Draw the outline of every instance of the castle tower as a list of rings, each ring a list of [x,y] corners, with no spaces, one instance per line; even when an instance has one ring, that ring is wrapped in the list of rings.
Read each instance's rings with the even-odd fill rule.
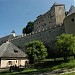
[[[69,12],[67,16],[64,20],[65,29],[65,33],[72,34],[74,34],[75,36],[75,7],[72,5],[70,8]]]
[[[54,6],[55,12],[55,20],[56,18],[55,22],[56,20],[55,24],[57,25],[62,24],[65,17],[65,5],[63,4],[54,3],[53,8]]]
[[[51,7],[49,11],[48,11],[44,14],[37,17],[37,18],[34,22],[34,31],[40,31],[38,30],[42,31],[44,29],[57,25],[62,24],[65,17],[65,5],[63,4],[54,3],[52,7]]]
[[[14,38],[16,35],[16,34],[14,30],[10,33],[13,35]]]

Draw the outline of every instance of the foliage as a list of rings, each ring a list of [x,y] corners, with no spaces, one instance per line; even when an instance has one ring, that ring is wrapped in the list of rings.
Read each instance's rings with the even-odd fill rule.
[[[27,26],[23,28],[22,33],[25,34],[25,33],[28,34],[32,32],[34,27],[33,28],[34,22],[28,22]]]
[[[45,58],[47,55],[47,50],[41,41],[33,41],[31,42],[30,42],[25,45],[26,47],[26,53],[27,53],[31,63],[36,62],[34,61],[39,61],[45,59]]]
[[[71,34],[63,34],[57,37],[57,43],[56,41],[55,45],[59,53],[61,53],[65,56],[64,57],[73,53],[75,53],[75,36],[74,36]]]
[[[72,73],[71,71],[70,73],[60,74],[63,75],[75,75],[75,72]]]
[[[56,65],[51,68],[53,70],[58,69],[62,69],[67,68],[65,69],[70,69],[75,67],[75,60],[71,60],[67,62],[63,62],[60,64]]]

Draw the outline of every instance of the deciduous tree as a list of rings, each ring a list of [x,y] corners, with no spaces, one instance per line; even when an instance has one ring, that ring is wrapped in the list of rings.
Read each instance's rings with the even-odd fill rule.
[[[55,44],[58,51],[58,53],[60,53],[64,56],[64,60],[66,60],[68,55],[71,55],[75,53],[75,36],[74,36],[71,34],[62,34],[62,35],[57,37],[57,41],[56,44]]]
[[[39,61],[45,59],[45,58],[47,55],[47,50],[44,45],[41,41],[33,41],[31,42],[30,42],[25,45],[26,49],[26,53],[27,53],[30,60],[30,63],[35,63],[33,62]]]
[[[27,26],[23,28],[22,33],[24,34],[28,34],[32,32],[34,27],[33,24],[34,26],[34,22],[28,22]]]

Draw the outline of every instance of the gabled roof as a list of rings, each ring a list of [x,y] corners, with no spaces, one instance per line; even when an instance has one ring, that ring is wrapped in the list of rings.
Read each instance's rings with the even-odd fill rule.
[[[8,43],[3,43],[0,47],[0,57],[5,57],[9,58],[8,57],[13,58],[16,57],[14,58],[22,57],[26,57],[28,55],[26,54],[21,50],[10,42],[6,42]]]
[[[73,6],[71,6],[69,11],[68,15],[72,15],[71,14],[75,13],[75,7]]]

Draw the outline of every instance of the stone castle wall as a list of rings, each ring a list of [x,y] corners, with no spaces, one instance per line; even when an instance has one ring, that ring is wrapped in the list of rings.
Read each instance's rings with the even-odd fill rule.
[[[21,49],[24,50],[25,49],[25,45],[26,43],[31,41],[38,40],[42,41],[44,44],[45,45],[49,47],[49,49],[53,49],[54,43],[54,41],[57,39],[55,38],[65,32],[64,29],[64,25],[59,25],[57,26],[56,24],[56,26],[48,28],[49,29],[44,29],[40,32],[41,31],[37,32],[33,32],[31,33],[26,35],[25,33],[25,35],[21,35],[16,37],[12,39],[10,39],[10,41]]]
[[[45,13],[45,14],[38,16],[36,20],[34,22],[34,32],[31,33],[26,35],[26,34],[18,36],[12,39],[10,39],[11,42],[16,45],[21,49],[24,50],[25,47],[24,47],[26,43],[31,41],[38,40],[42,41],[44,44],[45,45],[47,46],[49,50],[52,50],[54,47],[55,41],[57,36],[62,35],[60,34],[65,33],[65,29],[63,24],[62,26],[63,22],[63,21],[65,17],[65,5],[64,4],[60,4],[54,3],[50,10]]]
[[[46,13],[39,16],[37,18],[34,22],[34,31],[40,31],[38,30],[42,31],[43,29],[51,27],[57,25],[62,24],[65,17],[65,5],[64,4],[60,4],[54,3],[52,7],[51,7],[49,11],[46,12]]]

